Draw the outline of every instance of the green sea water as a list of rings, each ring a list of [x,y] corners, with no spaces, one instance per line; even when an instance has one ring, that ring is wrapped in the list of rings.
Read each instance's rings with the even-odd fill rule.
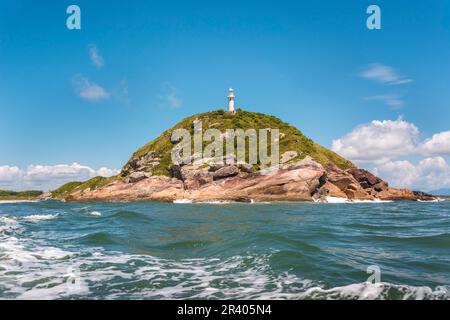
[[[255,204],[184,204],[162,203],[67,203],[49,201],[32,203],[0,203],[0,299],[450,299],[450,202],[421,203],[413,202],[331,204],[285,203]]]

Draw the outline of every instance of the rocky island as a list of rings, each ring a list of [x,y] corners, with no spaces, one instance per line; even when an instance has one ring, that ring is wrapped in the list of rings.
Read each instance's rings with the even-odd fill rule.
[[[220,110],[194,115],[183,120],[135,152],[122,169],[119,175],[109,178],[97,177],[85,182],[71,182],[53,191],[47,197],[72,201],[190,201],[197,202],[220,201],[254,202],[277,201],[326,201],[333,198],[351,201],[414,200],[429,201],[435,199],[431,195],[410,190],[393,188],[386,182],[367,171],[356,167],[352,162],[317,144],[307,137],[299,130],[275,117],[259,113],[250,112],[239,109],[231,113]],[[280,164],[277,170],[267,171],[258,164],[251,165],[246,163],[208,162],[181,164],[174,164],[171,159],[171,151],[178,142],[173,135],[175,129],[184,129],[193,132],[194,124],[201,120],[204,129],[215,128],[223,132],[228,128],[254,129],[271,128],[279,128],[279,146]]]

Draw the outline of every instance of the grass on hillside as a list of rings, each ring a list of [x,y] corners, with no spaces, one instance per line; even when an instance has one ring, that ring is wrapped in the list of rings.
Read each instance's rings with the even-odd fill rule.
[[[61,199],[65,198],[71,194],[78,191],[83,191],[87,189],[91,190],[95,190],[102,187],[115,180],[117,177],[115,176],[107,178],[105,177],[98,176],[84,182],[77,181],[68,183],[51,192],[53,198],[57,199]]]
[[[125,166],[127,169],[131,160],[141,157],[151,151],[155,152],[155,156],[161,159],[160,163],[153,171],[153,175],[168,175],[168,167],[172,164],[171,157],[171,151],[174,145],[170,141],[171,133],[176,129],[183,128],[189,130],[193,136],[192,122],[196,119],[202,120],[203,131],[211,127],[218,129],[223,133],[227,129],[256,129],[256,130],[269,128],[276,129],[278,128],[284,137],[280,139],[280,155],[287,151],[296,151],[299,155],[298,160],[307,156],[311,156],[324,166],[332,162],[343,169],[353,168],[354,164],[334,152],[315,143],[310,139],[303,135],[301,131],[275,117],[259,113],[245,111],[238,109],[235,115],[230,114],[222,110],[217,110],[196,115],[186,118],[172,128],[162,133],[159,137],[145,145],[133,154],[130,160]],[[203,142],[204,146],[208,145],[211,142]]]
[[[0,190],[0,200],[31,200],[43,194],[43,192],[41,191],[32,190],[19,192],[7,190]]]

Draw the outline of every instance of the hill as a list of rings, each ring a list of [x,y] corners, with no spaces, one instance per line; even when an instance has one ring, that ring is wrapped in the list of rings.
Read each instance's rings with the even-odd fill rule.
[[[192,124],[194,120],[202,120],[203,130],[214,127],[224,133],[226,129],[255,129],[278,128],[280,132],[280,155],[288,151],[293,151],[297,153],[297,157],[291,159],[290,162],[301,160],[308,156],[325,166],[332,162],[342,169],[355,168],[354,164],[328,149],[317,144],[307,137],[297,128],[273,116],[238,109],[234,115],[222,110],[218,110],[194,115],[184,119],[171,128],[165,131],[158,137],[137,150],[123,167],[120,175],[109,178],[96,177],[84,182],[70,182],[51,192],[54,198],[64,198],[72,193],[83,190],[95,190],[117,180],[125,181],[133,172],[142,171],[154,176],[170,176],[169,168],[172,164],[171,157],[171,151],[174,146],[170,138],[173,131],[182,128],[188,130],[193,134]]]
[[[183,120],[135,152],[123,167],[119,175],[108,178],[97,177],[84,182],[71,182],[52,192],[53,198],[79,201],[145,201],[149,200],[164,201],[209,201],[224,200],[250,202],[257,201],[326,201],[338,198],[369,201],[390,200],[433,200],[428,194],[392,188],[384,181],[367,171],[356,168],[353,163],[311,140],[295,127],[273,116],[241,110],[231,113],[218,110],[194,115]],[[226,129],[253,129],[257,131],[261,129],[279,129],[279,143],[280,167],[276,170],[263,170],[263,164],[258,162],[251,165],[244,163],[207,162],[172,164],[172,149],[180,142],[173,134],[176,129],[184,129],[192,135],[201,120],[203,132],[211,128],[217,128],[226,145]],[[203,140],[203,149],[212,142]]]
[[[171,151],[174,146],[170,138],[173,131],[182,128],[188,130],[193,134],[193,130],[192,123],[196,120],[202,120],[203,130],[210,128],[215,128],[222,132],[228,129],[253,129],[257,130],[271,128],[280,130],[280,155],[288,151],[294,151],[299,155],[291,160],[300,160],[309,156],[325,166],[332,162],[342,169],[348,169],[354,167],[353,163],[345,159],[334,152],[324,147],[317,144],[305,136],[300,130],[289,124],[284,122],[273,116],[238,109],[235,114],[231,114],[222,110],[218,110],[195,115],[186,118],[177,124],[172,128],[162,133],[159,137],[145,145],[134,153],[122,170],[122,176],[126,176],[135,169],[135,164],[140,162],[147,155],[152,154],[148,161],[139,164],[144,168],[150,171],[154,175],[169,176],[169,168],[171,164]],[[159,161],[152,161],[157,158]]]

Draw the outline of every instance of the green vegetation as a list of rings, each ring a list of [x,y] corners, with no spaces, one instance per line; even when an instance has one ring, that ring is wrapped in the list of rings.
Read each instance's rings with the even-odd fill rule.
[[[196,119],[202,120],[203,130],[210,128],[215,128],[223,132],[227,129],[262,129],[271,128],[280,130],[280,155],[287,151],[296,151],[300,156],[294,160],[299,160],[309,156],[315,159],[323,165],[328,165],[331,161],[341,168],[346,169],[354,167],[353,163],[345,159],[334,152],[323,147],[315,143],[310,139],[303,135],[301,131],[275,117],[259,113],[245,111],[238,109],[235,115],[220,110],[203,113],[186,118],[170,129],[162,133],[159,137],[145,145],[133,154],[129,162],[125,165],[124,169],[130,169],[130,162],[150,152],[154,152],[154,157],[160,158],[160,164],[154,168],[153,175],[168,175],[168,168],[171,164],[171,151],[174,145],[170,141],[171,134],[174,130],[183,128],[188,130],[193,134],[192,122]],[[204,141],[204,145],[209,144]]]
[[[113,181],[117,179],[117,176],[107,178],[98,176],[84,182],[79,182],[77,181],[68,183],[51,192],[53,198],[57,199],[61,199],[65,198],[74,192],[78,192],[83,191],[87,189],[91,190],[95,190],[104,186]]]
[[[6,190],[0,190],[0,201],[3,200],[32,200],[42,195],[44,193],[41,191],[37,191],[33,190],[27,191],[18,192]]]

